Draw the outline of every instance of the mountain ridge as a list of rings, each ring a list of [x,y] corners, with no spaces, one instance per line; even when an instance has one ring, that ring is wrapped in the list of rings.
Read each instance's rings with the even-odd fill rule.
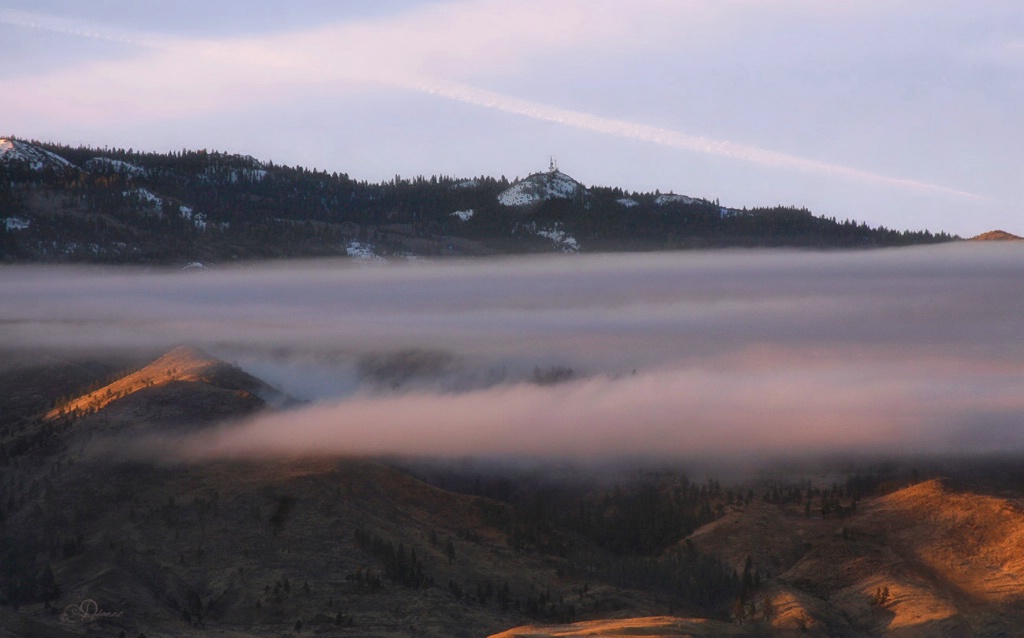
[[[547,172],[541,172],[530,174],[525,178],[518,180],[498,195],[498,202],[505,206],[524,206],[552,199],[571,199],[585,194],[587,190],[585,186],[570,176],[553,168]]]
[[[161,153],[65,146],[4,138],[0,169],[0,261],[177,264],[297,257],[347,256],[358,259],[495,255],[513,253],[635,251],[728,247],[781,247],[844,248],[890,246],[951,241],[954,236],[926,231],[901,231],[816,216],[806,209],[780,206],[739,210],[703,198],[671,193],[628,193],[617,187],[587,186],[553,167],[514,182],[483,176],[467,179],[438,176],[370,183],[351,179],[348,175],[261,162],[251,157],[203,150]]]

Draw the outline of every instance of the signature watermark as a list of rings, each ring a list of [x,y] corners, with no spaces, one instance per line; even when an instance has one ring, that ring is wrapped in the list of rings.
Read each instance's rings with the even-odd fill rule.
[[[75,604],[69,604],[60,615],[60,622],[63,624],[76,624],[88,622],[103,618],[119,618],[123,616],[124,611],[105,611],[100,609],[98,603],[92,599],[87,599]]]

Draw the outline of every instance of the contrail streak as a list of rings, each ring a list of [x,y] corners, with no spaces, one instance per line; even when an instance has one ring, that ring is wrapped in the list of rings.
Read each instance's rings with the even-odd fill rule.
[[[813,160],[746,145],[678,132],[673,130],[546,105],[450,81],[433,79],[428,81],[402,82],[404,86],[429,94],[535,119],[685,150],[726,157],[770,167],[794,170],[815,174],[847,178],[974,199],[994,201],[991,197],[921,181],[887,176],[855,168]]]
[[[106,28],[101,31],[87,26],[83,22],[39,14],[4,9],[0,9],[0,23],[14,26],[91,39],[101,40],[136,45],[152,45],[152,42],[145,42],[132,35],[114,32]]]
[[[375,82],[403,90],[411,90],[485,108],[576,128],[688,151],[729,158],[772,168],[788,170],[979,200],[997,201],[986,196],[927,182],[883,175],[855,168],[796,156],[747,145],[679,132],[674,130],[557,107],[511,96],[449,80],[428,77],[408,72],[409,64],[416,65],[415,59],[400,59],[388,64],[377,61],[377,56],[367,55],[356,57],[340,56],[344,63],[334,67],[335,72],[312,82],[333,83],[344,78]],[[0,9],[0,23],[83,37],[131,44],[156,49],[165,48],[172,43],[187,51],[195,47],[188,39],[170,41],[144,34],[127,34],[57,17]],[[277,78],[288,83],[289,78],[279,73],[302,75],[309,68],[310,52],[290,38],[283,43],[274,40],[234,41],[217,46],[221,59],[231,64],[246,64],[254,51],[263,51],[278,64]],[[262,84],[274,81],[262,74],[257,79]],[[389,37],[374,38],[378,42],[389,42]],[[335,33],[332,41],[341,36]]]

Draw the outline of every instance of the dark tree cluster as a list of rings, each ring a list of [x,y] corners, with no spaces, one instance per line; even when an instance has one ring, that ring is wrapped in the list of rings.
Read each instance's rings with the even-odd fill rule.
[[[411,588],[416,588],[433,585],[433,579],[426,574],[423,565],[417,556],[415,549],[411,548],[407,551],[403,543],[395,545],[379,536],[363,530],[356,530],[355,539],[359,547],[382,561],[384,568],[384,574],[391,582]]]
[[[680,475],[670,484],[652,479],[629,486],[617,486],[595,499],[585,499],[578,503],[573,513],[566,522],[569,528],[601,546],[621,555],[655,555],[716,518],[723,495],[720,484],[713,480],[700,484],[692,483],[684,476]]]

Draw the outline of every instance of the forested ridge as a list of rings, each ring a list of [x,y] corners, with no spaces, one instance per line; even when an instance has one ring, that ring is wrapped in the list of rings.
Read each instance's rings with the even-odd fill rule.
[[[586,187],[558,171],[536,173],[514,183],[503,177],[418,176],[373,183],[352,179],[346,174],[262,162],[251,157],[206,150],[187,150],[163,153],[6,140],[8,152],[0,155],[0,258],[8,262],[75,262],[176,264],[274,258],[349,255],[363,257],[483,255],[559,251],[578,252],[734,247],[862,248],[939,242],[956,239],[947,234],[924,231],[900,231],[817,216],[807,209],[782,206],[745,209],[730,209],[715,201],[672,194],[627,192],[618,187]],[[556,174],[568,187],[560,191],[544,191],[545,180]],[[501,194],[526,187],[528,195],[510,204]]]

